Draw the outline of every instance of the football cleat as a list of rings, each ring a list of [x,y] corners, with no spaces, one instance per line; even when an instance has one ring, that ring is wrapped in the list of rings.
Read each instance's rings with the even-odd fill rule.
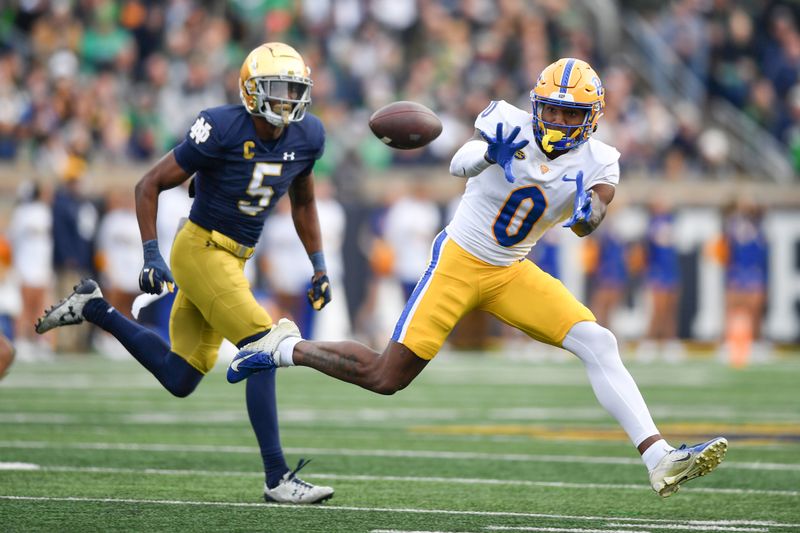
[[[310,462],[300,459],[296,468],[287,472],[281,479],[277,486],[270,490],[265,483],[264,494],[265,501],[269,502],[303,504],[311,504],[320,503],[332,498],[334,492],[334,488],[323,486],[316,486],[304,481],[296,476],[297,472]]]
[[[42,334],[50,330],[61,326],[79,324],[84,321],[82,311],[85,305],[89,300],[97,298],[102,298],[102,293],[96,281],[87,278],[79,282],[74,288],[74,292],[46,311],[43,316],[38,319],[35,325],[35,329],[37,333]]]
[[[243,346],[234,357],[229,366],[227,373],[227,380],[231,383],[237,383],[260,371],[274,369],[279,366],[276,353],[279,343],[288,337],[301,337],[301,333],[295,323],[288,319],[282,318],[271,328],[267,334],[260,338]]]
[[[649,474],[651,485],[654,491],[664,498],[668,497],[677,491],[682,484],[697,477],[706,475],[714,470],[723,460],[727,451],[728,443],[726,439],[721,436],[703,443],[690,447],[684,445],[667,453]]]

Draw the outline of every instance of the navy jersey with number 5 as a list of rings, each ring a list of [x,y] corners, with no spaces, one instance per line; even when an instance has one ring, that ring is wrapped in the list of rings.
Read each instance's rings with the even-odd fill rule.
[[[203,110],[189,130],[185,139],[174,150],[175,160],[187,174],[195,174],[195,186],[196,194],[189,217],[192,222],[209,230],[216,230],[249,247],[254,246],[260,237],[267,214],[287,190],[296,177],[307,175],[324,151],[325,132],[321,121],[313,114],[306,114],[303,121],[287,124],[279,140],[267,141],[258,138],[252,117],[242,105],[227,105]]]

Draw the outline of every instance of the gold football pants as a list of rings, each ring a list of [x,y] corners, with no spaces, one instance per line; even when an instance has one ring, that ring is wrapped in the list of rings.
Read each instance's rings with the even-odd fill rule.
[[[200,372],[207,373],[215,364],[220,344],[224,337],[234,343],[271,328],[272,321],[265,309],[258,304],[250,289],[250,285],[243,272],[245,262],[252,253],[252,249],[243,247],[231,239],[217,232],[211,232],[189,221],[178,233],[172,248],[170,261],[173,274],[179,289],[171,311],[169,328],[172,350]]]
[[[431,261],[427,270],[418,283],[395,328],[392,340],[403,344],[421,358],[430,360],[435,356],[458,321],[468,312],[474,309],[484,310],[539,341],[559,346],[572,326],[580,321],[596,321],[592,312],[577,300],[560,281],[546,273],[528,259],[506,266],[495,266],[480,260],[460,247],[443,230],[433,243]]]

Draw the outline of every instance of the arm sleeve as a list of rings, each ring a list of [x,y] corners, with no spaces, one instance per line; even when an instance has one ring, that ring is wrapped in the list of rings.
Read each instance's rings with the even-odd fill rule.
[[[490,166],[491,163],[485,159],[484,154],[486,153],[487,143],[480,140],[470,140],[461,147],[452,158],[450,165],[450,173],[455,176],[469,178],[477,175]]]

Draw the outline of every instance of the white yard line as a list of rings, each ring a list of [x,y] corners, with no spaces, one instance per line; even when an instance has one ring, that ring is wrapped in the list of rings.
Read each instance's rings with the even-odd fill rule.
[[[719,525],[714,526],[708,525],[671,524],[670,524],[638,524],[637,527],[643,527],[655,529],[666,529],[670,531],[680,530],[683,531],[706,531],[729,532],[751,532],[755,533],[764,532],[768,532],[769,528],[759,527],[742,527]],[[612,527],[627,526],[627,524],[612,522],[605,524],[606,527]]]
[[[286,447],[284,452],[297,454],[366,457],[389,457],[449,460],[478,460],[586,464],[627,465],[643,466],[641,460],[633,458],[598,456],[552,455],[524,454],[500,454],[473,452],[452,452],[417,450],[369,450],[329,448],[310,448]],[[259,453],[259,448],[251,446],[157,444],[115,443],[70,443],[39,441],[0,441],[0,448],[26,449],[50,449],[111,450],[190,453]],[[720,468],[746,470],[800,471],[800,464],[793,463],[742,462],[725,461]]]
[[[308,422],[321,421],[355,425],[359,422],[394,422],[405,421],[423,424],[430,421],[474,419],[483,419],[510,423],[560,420],[583,421],[607,420],[609,415],[600,408],[530,408],[499,409],[449,408],[430,409],[426,408],[399,408],[375,409],[365,408],[343,409],[287,408],[281,409],[281,420],[287,422]],[[126,425],[146,423],[159,424],[224,423],[238,422],[248,418],[242,409],[219,410],[219,403],[207,402],[208,406],[215,405],[217,412],[211,419],[203,418],[209,413],[185,412],[173,410],[159,410],[164,407],[149,400],[143,405],[151,405],[158,409],[133,413],[107,413],[107,420]],[[656,407],[651,410],[654,417],[665,423],[666,419],[714,421],[728,421],[736,417],[745,417],[751,420],[770,421],[774,423],[800,423],[800,417],[797,413],[781,412],[744,412],[721,406],[706,406],[702,412],[688,412],[684,409],[667,407]],[[47,413],[18,411],[11,413],[0,413],[0,423],[76,423],[86,424],[87,417],[73,412],[56,413],[51,410]],[[133,400],[116,402],[120,406],[144,408]]]
[[[420,483],[445,483],[465,485],[496,485],[553,488],[651,491],[650,485],[623,484],[579,483],[524,480],[477,478],[357,475],[314,473],[308,474],[308,478],[337,480]],[[173,469],[145,469],[97,467],[44,466],[26,463],[0,463],[0,470],[79,473],[124,474],[150,475],[192,476],[233,477],[263,477],[263,473],[258,472]],[[786,490],[754,489],[693,487],[684,489],[684,492],[698,492],[715,494],[762,495],[794,497],[800,497],[800,491]]]
[[[672,520],[652,518],[635,518],[604,516],[551,514],[493,511],[467,511],[440,509],[395,508],[342,506],[325,504],[321,505],[305,506],[301,510],[329,512],[342,511],[378,513],[433,514],[460,516],[504,517],[540,519],[568,520],[602,522],[617,522],[624,523],[626,527],[637,527],[641,524],[678,524],[716,527],[717,526],[758,526],[792,528],[800,528],[800,524],[755,520],[723,520],[719,521],[701,520]],[[0,495],[0,500],[17,501],[49,501],[87,503],[112,503],[141,505],[145,504],[177,506],[253,508],[270,509],[283,508],[298,512],[302,508],[292,504],[272,504],[240,502],[138,499],[122,498],[56,497],[32,496]]]
[[[489,526],[485,529],[493,531],[519,531],[542,532],[567,533],[652,533],[648,530],[638,529],[597,529],[575,528],[547,527],[523,526],[515,527]],[[759,530],[762,531],[769,531],[767,530]]]
[[[479,533],[477,532],[468,532],[462,531],[456,532],[452,532],[440,530],[406,530],[384,529],[373,529],[368,533]],[[635,533],[640,533],[639,531]]]

